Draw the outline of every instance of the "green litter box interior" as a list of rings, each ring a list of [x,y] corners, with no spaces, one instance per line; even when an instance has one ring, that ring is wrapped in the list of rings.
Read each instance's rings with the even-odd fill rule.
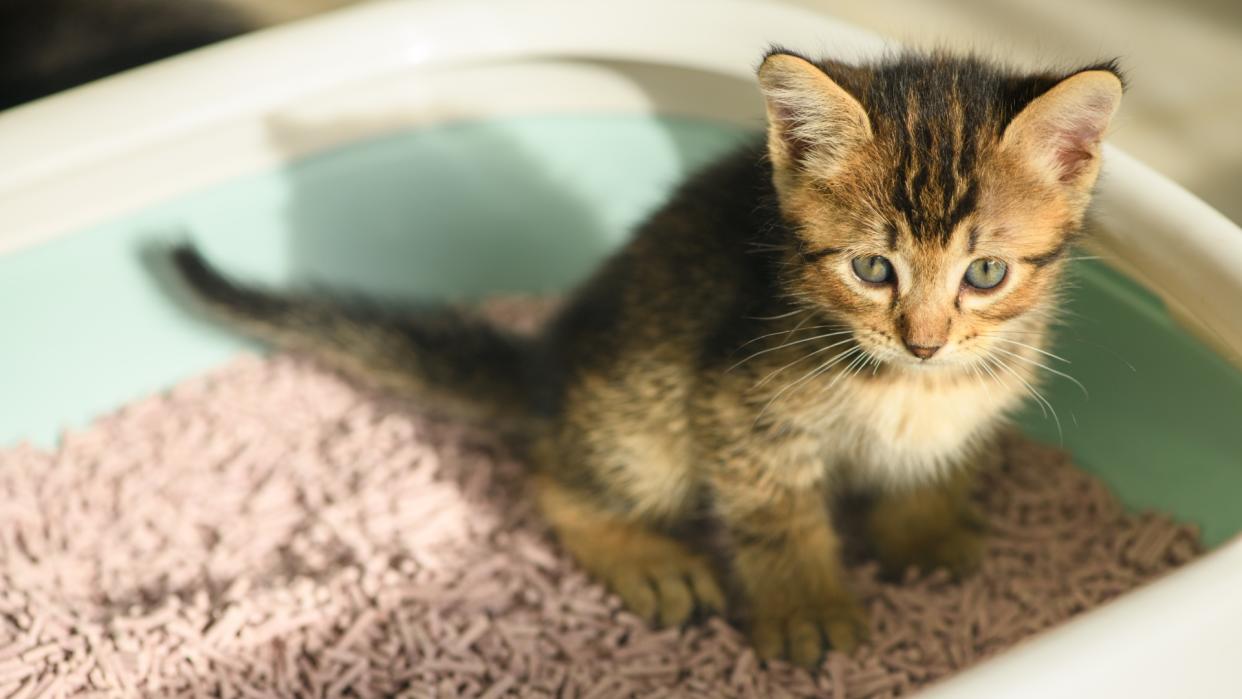
[[[62,430],[84,425],[94,416],[224,361],[246,344],[186,316],[159,292],[140,261],[139,250],[146,241],[189,236],[223,267],[254,279],[280,284],[312,281],[388,297],[476,297],[491,292],[559,292],[582,278],[687,173],[751,135],[747,130],[708,122],[640,116],[519,118],[439,126],[363,142],[305,159],[279,170],[243,177],[0,259],[0,447],[24,440],[51,447]],[[1073,316],[1054,351],[1073,363],[1062,367],[1088,387],[1089,399],[1070,381],[1053,378],[1044,392],[1059,414],[1060,428],[1032,407],[1021,422],[1037,438],[1067,446],[1082,465],[1100,476],[1132,507],[1160,509],[1200,524],[1206,544],[1215,545],[1242,530],[1242,373],[1180,329],[1153,296],[1099,261],[1080,261],[1074,270]]]

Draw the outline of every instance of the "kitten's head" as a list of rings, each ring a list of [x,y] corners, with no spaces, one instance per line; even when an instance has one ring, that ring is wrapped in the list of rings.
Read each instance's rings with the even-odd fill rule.
[[[1112,63],[1061,74],[1015,75],[973,58],[907,56],[865,67],[813,62],[787,52],[773,51],[758,70],[769,118],[769,154],[782,213],[796,233],[798,253],[787,268],[791,294],[851,326],[860,345],[880,361],[911,365],[966,365],[1003,338],[1022,340],[1021,332],[1040,327],[1055,304],[1058,279],[1070,240],[1081,225],[1100,166],[1100,140],[1121,98],[1122,83]]]

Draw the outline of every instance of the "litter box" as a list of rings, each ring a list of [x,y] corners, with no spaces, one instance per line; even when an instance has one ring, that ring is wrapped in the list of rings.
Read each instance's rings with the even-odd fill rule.
[[[0,115],[0,446],[26,440],[45,445],[107,410],[218,364],[245,344],[186,316],[160,293],[140,264],[143,241],[190,236],[227,270],[280,285],[313,281],[386,297],[461,298],[496,293],[562,291],[581,279],[685,174],[757,132],[764,122],[752,70],[768,41],[849,59],[884,50],[878,38],[828,18],[773,4],[739,1],[590,3],[537,0],[513,2],[379,2],[245,37],[103,80]],[[1021,418],[1029,434],[1064,446],[1134,508],[1155,508],[1198,523],[1211,553],[1202,560],[925,691],[925,697],[1238,696],[1236,662],[1242,658],[1242,369],[1242,231],[1210,207],[1126,154],[1109,147],[1088,246],[1073,267],[1072,317],[1056,347],[1090,395],[1066,380],[1047,383],[1057,421],[1033,408]]]

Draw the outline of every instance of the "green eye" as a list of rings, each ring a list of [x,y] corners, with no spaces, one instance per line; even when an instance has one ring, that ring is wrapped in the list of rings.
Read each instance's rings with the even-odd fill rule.
[[[996,287],[1005,279],[1007,272],[1007,266],[1005,262],[990,258],[982,258],[972,261],[964,274],[964,281],[969,285],[978,289],[990,289]]]
[[[852,268],[856,275],[865,282],[876,284],[889,283],[894,277],[892,266],[889,260],[882,256],[865,256],[852,259]]]

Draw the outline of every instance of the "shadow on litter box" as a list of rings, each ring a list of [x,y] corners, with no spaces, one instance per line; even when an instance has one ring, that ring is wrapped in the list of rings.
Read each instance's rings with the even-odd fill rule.
[[[268,139],[275,148],[293,157],[344,141],[352,145],[322,152],[286,170],[284,179],[291,190],[285,208],[288,251],[295,280],[342,287],[391,298],[428,297],[467,298],[499,293],[562,292],[583,280],[607,254],[629,237],[633,228],[688,175],[754,136],[734,126],[706,127],[702,121],[671,116],[649,119],[603,115],[545,115],[488,121],[472,117],[411,129],[408,114],[364,114],[352,119],[319,122],[279,114],[267,122]],[[755,102],[755,134],[763,125],[757,89],[749,82],[698,71],[671,71],[639,63],[604,62],[657,105],[685,104],[684,85],[694,83],[705,100],[731,104],[749,97]],[[654,153],[660,164],[654,166],[633,158]],[[440,113],[455,113],[453,104],[438,106]],[[659,180],[643,179],[650,172],[660,173]]]
[[[279,149],[294,152],[342,134],[371,135],[371,139],[318,155],[288,170],[286,180],[292,191],[285,207],[288,254],[296,284],[310,283],[388,298],[463,298],[495,293],[559,290],[578,281],[615,243],[591,209],[577,200],[566,177],[546,172],[547,166],[502,129],[483,122],[461,122],[393,134],[393,119],[378,118],[318,125],[277,119],[269,124],[269,136]]]

